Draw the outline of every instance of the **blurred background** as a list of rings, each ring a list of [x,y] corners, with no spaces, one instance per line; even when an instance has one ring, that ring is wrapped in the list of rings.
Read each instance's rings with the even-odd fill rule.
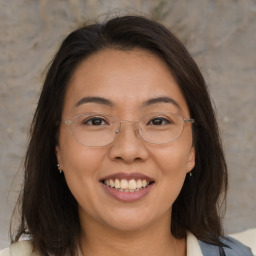
[[[229,184],[227,210],[224,220],[224,224],[226,233],[238,232],[256,226],[256,51],[256,0],[250,0],[158,0],[36,0],[0,0],[0,149],[0,249],[9,245],[8,231],[11,214],[21,185],[23,169],[23,161],[29,134],[29,126],[35,109],[45,73],[46,68],[64,37],[70,32],[86,21],[103,20],[111,16],[126,14],[138,14],[147,16],[163,23],[180,38],[187,47],[199,66],[208,84],[217,113],[229,169]]]

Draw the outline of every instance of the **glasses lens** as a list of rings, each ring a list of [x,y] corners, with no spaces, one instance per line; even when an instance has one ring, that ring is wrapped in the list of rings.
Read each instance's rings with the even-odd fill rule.
[[[148,142],[156,144],[163,144],[168,143],[174,141],[178,139],[182,133],[184,124],[183,117],[177,114],[167,113],[153,113],[144,117],[140,123],[140,133],[143,139]]]
[[[89,146],[95,147],[100,146],[105,146],[111,144],[114,140],[120,127],[120,122],[118,118],[111,116],[99,114],[87,113],[75,117],[72,122],[72,131],[73,135],[78,142],[84,145]],[[139,132],[142,138],[146,141],[150,143],[157,144],[165,144],[174,141],[178,139],[182,133],[184,125],[184,120],[182,116],[178,114],[166,113],[151,113],[142,118],[142,119],[139,123]]]
[[[119,120],[114,117],[106,115],[92,114],[84,114],[78,116],[74,118],[72,128],[73,135],[79,143],[88,146],[104,146],[112,143],[116,135],[116,131],[119,125]]]

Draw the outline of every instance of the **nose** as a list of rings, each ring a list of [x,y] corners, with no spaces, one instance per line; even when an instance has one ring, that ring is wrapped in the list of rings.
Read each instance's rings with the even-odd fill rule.
[[[132,121],[122,121],[119,128],[116,132],[118,133],[117,136],[114,141],[110,146],[109,153],[109,157],[113,160],[121,160],[127,163],[132,163],[135,161],[144,161],[146,160],[148,156],[148,152],[142,139],[139,134],[137,127],[137,123]]]

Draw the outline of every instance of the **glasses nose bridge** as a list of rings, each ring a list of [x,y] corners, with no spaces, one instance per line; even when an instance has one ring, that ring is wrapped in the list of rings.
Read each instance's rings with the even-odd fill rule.
[[[139,128],[139,121],[124,120],[120,120],[119,126],[117,130],[116,129],[116,134],[120,133],[122,129],[122,124],[124,124],[135,123],[137,126],[135,129],[137,132]]]
[[[123,120],[120,120],[120,124],[125,123],[139,123],[139,121]]]

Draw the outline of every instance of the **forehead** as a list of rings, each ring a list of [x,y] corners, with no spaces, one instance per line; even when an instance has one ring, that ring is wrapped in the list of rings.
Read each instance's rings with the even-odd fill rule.
[[[168,97],[177,102],[180,106],[183,114],[189,111],[185,100],[167,64],[157,56],[144,50],[136,49],[128,51],[124,51],[112,49],[104,49],[86,58],[76,69],[68,86],[65,98],[65,102],[64,111],[71,110],[76,106],[79,101],[85,97],[102,97],[107,99],[112,102],[114,107],[122,107],[126,109],[135,109],[140,107],[145,101],[159,97]]]

